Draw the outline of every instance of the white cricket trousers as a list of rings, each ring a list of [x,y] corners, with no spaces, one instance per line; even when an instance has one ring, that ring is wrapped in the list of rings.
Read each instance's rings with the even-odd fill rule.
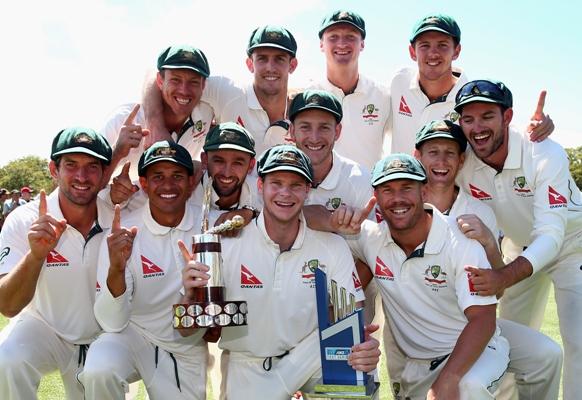
[[[43,376],[56,370],[60,372],[68,400],[83,400],[83,389],[76,377],[78,372],[82,369],[84,358],[84,349],[80,346],[72,344],[64,340],[54,332],[52,328],[42,321],[24,313],[12,320],[2,333],[3,338],[0,344],[0,400],[24,400],[35,399],[40,381]]]
[[[506,370],[509,360],[509,345],[506,339],[498,335],[494,335],[488,343],[481,355],[461,380],[459,384],[460,400],[490,400],[495,399],[493,395],[501,378]],[[430,388],[446,364],[448,359],[442,362],[435,368],[431,370],[431,360],[407,359],[402,375],[401,384],[402,396],[407,399],[414,400],[425,400]]]
[[[130,324],[122,331],[118,333],[104,333],[91,345],[83,372],[78,376],[85,389],[86,400],[123,400],[129,389],[129,384],[142,378],[150,400],[204,400],[206,396],[206,349],[202,346],[193,353],[187,357],[176,354],[172,355],[153,344],[143,336]]]
[[[280,358],[276,357],[266,358],[249,357],[239,352],[230,351],[226,377],[226,400],[234,400],[264,399],[275,400],[288,400],[298,390],[310,390],[321,376],[321,366],[319,346],[319,331],[315,330],[284,356]]]
[[[534,329],[539,330],[542,324],[550,287],[553,282],[561,335],[564,349],[563,384],[563,400],[579,400],[582,392],[582,255],[582,232],[565,238],[561,252],[554,262],[536,273],[506,290],[500,302],[500,317],[524,324]],[[501,245],[506,263],[514,259],[524,250],[512,244],[506,237]]]
[[[515,378],[512,382],[516,385],[520,400],[554,400],[558,398],[563,355],[561,347],[549,337],[526,326],[508,320],[498,319],[497,324],[500,330],[500,335],[508,341],[510,349],[509,354],[509,364],[507,371],[515,374]],[[396,344],[387,323],[384,330],[384,339],[386,359],[393,395],[396,400],[403,399],[400,387],[401,376],[407,359]],[[512,397],[512,387],[510,387],[497,396],[498,400]]]

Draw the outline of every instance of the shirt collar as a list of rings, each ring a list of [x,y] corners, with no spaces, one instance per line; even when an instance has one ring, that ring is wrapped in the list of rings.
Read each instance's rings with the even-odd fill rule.
[[[142,213],[144,224],[151,233],[155,235],[162,236],[168,233],[173,229],[185,232],[189,231],[193,229],[195,217],[192,212],[191,208],[188,204],[188,202],[186,202],[185,212],[183,217],[179,224],[175,227],[163,226],[156,222],[151,214],[151,210],[149,204],[149,199],[142,209]]]
[[[332,190],[336,188],[338,184],[341,174],[341,161],[336,152],[332,150],[332,167],[325,178],[323,180],[318,186],[319,187],[326,190]]]
[[[250,109],[259,110],[263,110],[263,108],[260,103],[255,92],[252,82],[247,87],[246,92],[247,100],[247,104]]]
[[[505,161],[503,169],[517,169],[521,167],[522,159],[522,145],[521,147],[522,139],[522,135],[510,128],[508,134],[508,154]]]
[[[299,249],[302,247],[305,237],[306,222],[303,213],[301,212],[299,217],[300,221],[299,231],[291,248],[293,250]],[[258,229],[262,235],[266,243],[270,244],[270,245],[279,249],[279,245],[272,240],[269,236],[266,230],[264,218],[264,214],[262,211],[259,216],[256,218],[255,222]]]

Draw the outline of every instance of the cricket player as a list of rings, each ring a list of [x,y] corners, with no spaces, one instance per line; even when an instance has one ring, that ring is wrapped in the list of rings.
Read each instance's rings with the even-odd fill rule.
[[[200,99],[210,73],[210,69],[206,56],[200,49],[186,45],[176,45],[165,48],[158,56],[155,84],[161,94],[161,123],[170,134],[170,138],[188,149],[194,159],[199,160],[205,137],[209,130],[214,116],[211,107]],[[138,180],[137,165],[140,157],[147,146],[149,131],[146,127],[144,111],[140,104],[130,103],[118,107],[102,129],[102,133],[113,145],[114,150],[111,173],[117,175],[127,162],[131,162],[130,175],[132,180]],[[127,188],[137,190],[138,186]]]
[[[425,125],[433,120],[446,119],[454,122],[458,121],[458,114],[453,110],[455,96],[459,90],[468,80],[464,70],[452,66],[453,61],[457,60],[461,51],[461,30],[452,16],[441,14],[429,14],[418,21],[413,28],[410,38],[409,49],[410,58],[418,64],[416,68],[406,67],[395,74],[390,85],[392,125],[391,129],[392,145],[392,152],[402,152],[411,154],[414,150],[415,135]],[[542,91],[537,107],[526,130],[531,141],[541,141],[553,131],[553,121],[543,111],[546,92]]]
[[[172,305],[181,301],[181,271],[185,263],[178,247],[178,240],[190,242],[193,234],[201,232],[201,209],[187,202],[195,184],[192,159],[187,149],[174,142],[164,141],[153,144],[140,158],[138,169],[141,187],[148,195],[146,206],[133,212],[120,220],[120,206],[116,207],[110,234],[101,246],[97,279],[99,289],[94,309],[96,318],[105,332],[94,342],[87,356],[86,367],[79,378],[85,388],[86,399],[124,399],[130,383],[142,378],[150,399],[206,399],[206,346],[202,337],[206,330],[198,330],[193,336],[183,337],[172,327]]]
[[[495,294],[505,290],[500,309],[500,316],[539,329],[542,321],[551,279],[553,283],[564,347],[564,399],[578,398],[582,388],[579,377],[582,373],[582,364],[578,361],[582,355],[582,316],[578,311],[582,305],[582,272],[580,265],[582,258],[582,195],[570,175],[568,158],[562,147],[550,139],[536,144],[523,138],[520,133],[509,127],[513,114],[513,101],[511,92],[501,81],[477,80],[465,84],[457,94],[455,110],[459,113],[461,126],[472,150],[467,152],[464,165],[457,178],[460,188],[491,207],[504,234],[502,250],[507,265],[503,269],[491,271],[469,268],[473,284],[480,294]]]
[[[106,229],[110,227],[111,214],[97,202],[97,195],[105,168],[111,159],[112,151],[106,139],[91,128],[74,127],[61,130],[53,140],[49,165],[50,172],[58,187],[48,197],[42,190],[39,199],[17,208],[3,226],[0,242],[0,313],[12,319],[0,344],[0,399],[34,399],[42,376],[56,370],[60,372],[68,399],[84,399],[83,389],[75,377],[83,367],[87,348],[101,330],[92,311],[95,297],[97,262],[98,251]]]
[[[426,185],[424,201],[433,205],[440,211],[454,219],[463,233],[469,238],[479,241],[485,250],[489,261],[494,269],[504,268],[504,264],[498,247],[498,230],[495,215],[489,206],[461,190],[455,184],[455,178],[464,161],[467,141],[460,127],[448,120],[436,120],[426,125],[417,133],[415,155],[425,167],[428,181]],[[510,347],[510,362],[507,371],[515,373],[519,399],[558,399],[562,357],[561,347],[548,337],[524,325],[503,319],[498,319],[501,335],[508,340]],[[392,356],[390,366],[395,366],[396,362]],[[390,376],[392,380],[398,374],[393,374],[391,369]]]
[[[253,78],[252,84],[243,87],[224,77],[212,77],[208,80],[201,100],[211,105],[217,122],[235,122],[247,129],[255,140],[255,149],[258,155],[275,144],[289,143],[287,110],[288,106],[287,92],[289,75],[293,73],[297,66],[297,43],[290,31],[280,26],[266,25],[255,29],[251,34],[246,50],[247,54],[246,65]],[[161,109],[159,92],[152,82],[146,82],[144,103],[148,127],[153,130],[153,136],[157,138],[167,138],[167,131],[161,123]]]
[[[376,161],[381,159],[385,148],[388,148],[389,142],[386,138],[389,130],[390,118],[390,96],[387,88],[371,80],[359,72],[359,57],[365,47],[366,29],[364,19],[358,14],[352,11],[344,10],[337,10],[325,16],[319,29],[320,49],[325,54],[326,68],[326,79],[312,86],[313,88],[325,90],[334,94],[340,101],[343,109],[342,128],[343,134],[337,139],[336,146],[337,153],[354,161],[370,170]]]
[[[219,346],[230,351],[226,387],[226,397],[233,400],[256,398],[287,399],[301,388],[310,388],[321,375],[313,273],[309,267],[316,264],[325,268],[329,279],[335,280],[350,293],[354,293],[352,275],[354,268],[352,257],[346,243],[341,237],[328,233],[314,231],[307,227],[301,211],[313,181],[313,171],[308,157],[294,146],[284,145],[274,147],[262,155],[258,163],[259,191],[263,197],[264,207],[259,217],[246,227],[238,238],[224,240],[222,245],[224,265],[222,272],[229,297],[248,301],[248,326],[223,329]],[[357,370],[368,371],[374,370],[379,358],[378,342],[367,335],[366,341],[354,347],[348,362]],[[193,287],[205,285],[208,280],[207,267],[194,261],[186,250],[184,255],[188,262],[183,275],[184,285],[187,297]],[[367,332],[375,331],[375,327],[367,327]]]
[[[402,398],[419,399],[492,399],[496,384],[507,368],[509,347],[496,326],[496,298],[492,296],[478,296],[471,284],[464,266],[472,265],[490,268],[483,247],[477,242],[466,238],[450,220],[429,204],[423,205],[422,199],[426,174],[421,164],[410,155],[400,153],[389,156],[377,163],[372,173],[372,184],[377,201],[385,221],[379,224],[367,220],[363,222],[360,234],[348,241],[354,254],[370,266],[369,271],[359,271],[364,284],[373,277],[377,281],[385,308],[388,312],[390,327],[397,345],[406,357],[401,379]]]

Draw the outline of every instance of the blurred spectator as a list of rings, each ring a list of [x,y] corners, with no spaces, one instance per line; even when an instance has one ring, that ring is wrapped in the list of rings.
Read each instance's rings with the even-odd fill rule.
[[[11,198],[6,200],[3,205],[3,215],[5,219],[11,211],[12,212],[16,207],[26,204],[26,203],[27,202],[20,198],[20,191],[15,189],[11,191]]]
[[[26,202],[30,202],[32,199],[32,194],[34,190],[29,187],[26,186],[21,188],[20,192],[22,200],[23,200]]]

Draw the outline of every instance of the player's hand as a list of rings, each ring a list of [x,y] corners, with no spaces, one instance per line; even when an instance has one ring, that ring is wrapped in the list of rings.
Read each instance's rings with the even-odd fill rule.
[[[376,199],[373,195],[364,208],[355,208],[344,205],[341,206],[332,213],[331,218],[331,226],[334,231],[346,235],[353,235],[359,233],[363,222],[368,216],[376,204]]]
[[[242,217],[244,219],[244,223],[242,227],[238,229],[233,229],[220,233],[221,236],[226,237],[237,237],[244,226],[248,225],[252,220],[253,213],[252,210],[244,209],[234,210],[225,212],[219,216],[214,225],[217,226],[232,218],[237,215]]]
[[[182,272],[182,281],[185,291],[185,297],[189,300],[194,300],[194,289],[197,288],[207,286],[210,276],[207,272],[209,271],[209,267],[204,264],[195,261],[193,256],[189,251],[183,241],[179,240],[178,242],[178,246],[182,254],[186,264]]]
[[[133,244],[134,239],[137,233],[137,229],[135,226],[129,229],[121,227],[120,218],[121,209],[119,205],[115,205],[114,215],[112,225],[111,232],[107,237],[107,241],[109,252],[110,268],[118,272],[122,272],[125,271],[126,264],[130,257],[132,252]]]
[[[350,356],[348,358],[348,364],[352,366],[352,368],[360,371],[369,372],[376,368],[380,358],[381,352],[379,348],[379,341],[371,336],[371,334],[379,329],[379,325],[375,325],[371,325],[365,326],[365,341],[352,347]]]
[[[502,294],[507,285],[502,270],[484,269],[469,266],[465,266],[465,270],[470,274],[469,277],[470,283],[479,296],[488,296]]]
[[[121,158],[126,157],[131,149],[139,146],[143,138],[148,136],[150,132],[139,124],[133,123],[141,105],[136,104],[124,122],[119,132],[118,138],[115,147],[116,154]]]
[[[64,219],[58,220],[51,215],[47,213],[47,203],[45,191],[41,189],[39,203],[39,217],[32,225],[28,233],[28,238],[31,255],[38,260],[44,260],[52,249],[56,246],[67,226],[67,221]]]
[[[481,220],[479,217],[474,214],[465,214],[457,217],[457,223],[460,230],[467,238],[477,240],[483,247],[496,246],[496,240],[493,234]]]
[[[159,141],[163,141],[165,140],[170,141],[174,141],[170,133],[166,127],[162,124],[150,124],[150,121],[148,119],[148,129],[149,135],[145,137],[144,142],[144,150],[148,148],[153,144]]]
[[[455,377],[443,377],[440,375],[435,381],[430,388],[426,398],[428,400],[456,400],[460,399],[459,385],[460,379]]]
[[[549,115],[544,113],[543,110],[545,104],[545,100],[547,92],[543,89],[540,94],[536,108],[527,128],[527,132],[529,133],[529,139],[533,142],[540,142],[546,139],[554,130],[554,124]]]
[[[129,173],[131,163],[128,160],[124,165],[119,175],[113,178],[110,187],[110,197],[113,204],[120,204],[130,199],[133,194],[139,191],[139,187],[132,182]]]

